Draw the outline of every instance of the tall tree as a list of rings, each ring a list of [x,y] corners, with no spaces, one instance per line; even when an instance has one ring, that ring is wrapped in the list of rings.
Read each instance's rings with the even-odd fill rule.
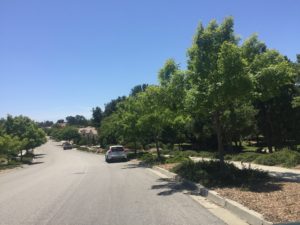
[[[135,86],[131,89],[130,96],[136,96],[138,93],[143,92],[144,92],[149,85],[147,84],[140,84],[142,85],[137,85]]]
[[[179,66],[176,63],[174,59],[168,59],[165,63],[163,67],[164,68],[161,68],[158,74],[158,78],[161,85],[163,86],[167,85],[167,84],[170,80],[173,74],[174,74],[179,70]]]
[[[111,114],[117,110],[117,104],[120,102],[124,101],[126,98],[126,96],[121,96],[123,97],[119,97],[116,99],[111,100],[109,103],[105,104],[105,109],[103,115],[103,117],[107,117],[111,115]]]
[[[75,126],[86,126],[88,123],[87,119],[83,116],[81,115],[78,115],[74,116],[67,116],[66,119],[68,125]]]
[[[100,107],[96,107],[92,109],[92,119],[91,119],[93,126],[98,128],[100,127],[103,116],[103,113]]]
[[[132,143],[134,146],[135,155],[137,152],[137,148],[138,144],[143,138],[141,134],[141,130],[139,129],[138,122],[139,117],[141,112],[141,108],[139,107],[138,106],[137,102],[136,97],[132,96],[130,96],[123,102],[121,102],[118,106],[118,112],[120,125],[119,132],[120,130],[120,135],[122,139],[122,142],[127,143]]]
[[[253,77],[255,86],[256,106],[259,111],[259,115],[262,117],[261,122],[261,129],[265,137],[269,151],[269,152],[273,152],[274,140],[274,122],[275,122],[272,118],[273,111],[272,107],[274,99],[279,96],[284,88],[288,88],[288,86],[293,85],[295,73],[293,68],[291,64],[281,55],[277,51],[273,50],[268,50],[261,54],[256,56],[253,62],[250,66],[250,72]]]
[[[230,17],[224,20],[222,24],[218,25],[215,21],[210,22],[207,28],[204,28],[201,23],[196,33],[192,47],[188,51],[189,58],[188,63],[188,67],[190,74],[191,89],[189,90],[188,97],[193,106],[197,107],[197,112],[201,111],[211,116],[214,126],[218,141],[219,158],[221,163],[224,163],[223,140],[223,123],[222,119],[225,111],[234,103],[241,102],[247,97],[251,90],[251,81],[246,71],[246,64],[242,57],[242,51],[237,45],[237,39],[234,34],[233,29],[233,19]]]
[[[9,135],[14,136],[12,137],[17,137],[22,141],[22,145],[25,149],[27,151],[36,147],[37,147],[46,142],[46,135],[44,131],[40,128],[38,128],[37,124],[29,118],[24,116],[21,116],[13,117],[9,115],[6,120],[5,123],[5,132]]]
[[[141,132],[151,140],[155,142],[157,153],[157,155],[160,159],[159,141],[161,141],[162,133],[166,125],[170,124],[173,117],[173,112],[166,107],[168,100],[165,89],[158,86],[149,86],[146,91],[137,96],[137,106],[140,111],[140,115],[137,124]]]

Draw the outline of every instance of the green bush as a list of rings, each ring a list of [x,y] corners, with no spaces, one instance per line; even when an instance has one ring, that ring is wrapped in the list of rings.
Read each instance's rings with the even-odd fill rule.
[[[178,155],[174,155],[176,156],[172,156],[166,159],[165,162],[166,163],[177,163],[182,162],[190,159],[187,158],[189,157],[185,157]]]
[[[77,148],[78,150],[83,151],[90,152],[90,149],[88,147],[78,146]]]
[[[166,158],[162,156],[159,158],[155,155],[150,153],[147,153],[143,154],[140,158],[145,164],[149,165],[153,165],[165,163],[166,159]]]
[[[143,155],[147,154],[151,154],[147,152],[137,152],[137,154],[136,154],[133,152],[129,152],[127,153],[127,157],[130,161],[130,159],[140,159],[144,156]]]
[[[164,149],[160,151],[162,153],[160,154],[167,155],[172,154],[172,150]]]
[[[137,149],[141,149],[144,147],[139,143],[130,142],[123,145],[125,146],[125,147],[132,150]]]
[[[233,164],[225,163],[222,168],[220,162],[216,161],[204,161],[196,163],[190,160],[186,160],[174,168],[173,171],[178,174],[182,177],[195,182],[198,182],[208,187],[228,187],[233,186],[237,187],[250,188],[259,183],[268,181],[269,177],[267,172],[246,168],[240,169],[234,166]]]
[[[252,152],[244,152],[246,153],[231,154],[225,155],[224,158],[226,160],[240,161],[247,162],[252,162],[257,158],[263,154]]]
[[[211,158],[215,158],[217,157],[217,153],[215,152],[203,151],[199,151],[199,152],[192,150],[180,151],[176,150],[178,151],[173,151],[169,153],[172,155],[173,155],[185,157],[198,157]]]
[[[254,162],[258,164],[273,166],[276,165],[282,165],[286,167],[293,167],[299,164],[300,164],[300,153],[291,150],[285,149],[272,153],[268,154],[264,154],[258,157]]]

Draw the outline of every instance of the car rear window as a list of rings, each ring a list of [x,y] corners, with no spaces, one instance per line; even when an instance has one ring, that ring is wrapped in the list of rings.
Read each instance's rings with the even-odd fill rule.
[[[123,147],[112,147],[111,150],[113,152],[119,152],[124,151]]]

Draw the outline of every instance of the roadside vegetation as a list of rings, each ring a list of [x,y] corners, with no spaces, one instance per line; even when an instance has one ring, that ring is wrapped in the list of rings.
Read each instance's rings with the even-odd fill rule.
[[[56,140],[68,140],[79,146],[101,145],[104,149],[113,144],[122,144],[127,148],[132,150],[137,158],[144,156],[147,162],[159,163],[184,161],[191,156],[220,159],[221,164],[226,160],[250,162],[266,165],[278,165],[288,167],[293,167],[299,165],[300,144],[300,106],[299,101],[300,93],[299,89],[300,75],[300,55],[297,56],[297,61],[293,62],[279,52],[270,48],[254,34],[242,42],[235,33],[233,18],[229,17],[219,24],[214,19],[205,27],[201,22],[198,26],[191,45],[187,50],[187,69],[183,71],[173,59],[168,59],[158,73],[159,85],[144,84],[133,87],[129,95],[119,97],[106,104],[103,112],[100,107],[93,108],[91,121],[79,115],[66,117],[66,121],[60,120],[54,124],[48,121],[42,123],[46,132]],[[99,137],[91,139],[84,137],[78,133],[78,127],[93,126],[98,130]],[[52,127],[45,128],[48,124]]]
[[[173,172],[177,173],[182,177],[195,182],[200,183],[207,187],[240,187],[246,189],[251,189],[255,188],[255,186],[263,183],[267,183],[270,179],[268,173],[262,171],[246,168],[240,169],[230,163],[226,163],[222,166],[219,162],[215,161],[208,161],[194,162],[191,160],[187,160],[173,168]]]
[[[25,163],[30,164],[34,156],[32,150],[46,142],[46,135],[44,131],[38,127],[37,123],[36,123],[29,118],[24,116],[13,117],[9,115],[6,119],[2,118],[0,121],[0,169],[12,168]]]
[[[199,24],[191,46],[187,51],[187,70],[181,70],[179,65],[172,59],[168,59],[158,73],[159,85],[138,85],[132,89],[130,95],[117,98],[106,105],[99,124],[101,146],[106,146],[113,144],[122,144],[138,153],[138,150],[156,152],[156,156],[143,153],[143,157],[147,157],[147,161],[160,162],[183,159],[192,156],[218,158],[222,164],[226,160],[248,161],[267,165],[280,165],[290,167],[296,166],[299,162],[300,124],[299,89],[297,85],[300,75],[300,55],[297,62],[293,62],[277,51],[267,47],[255,34],[242,42],[234,32],[233,19],[229,17],[219,24],[214,19],[206,26]]]

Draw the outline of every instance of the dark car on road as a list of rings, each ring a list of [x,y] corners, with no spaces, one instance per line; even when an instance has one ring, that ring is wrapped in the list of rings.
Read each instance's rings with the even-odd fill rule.
[[[63,145],[63,149],[65,150],[72,149],[73,148],[72,144],[68,143],[70,142],[65,142]]]

